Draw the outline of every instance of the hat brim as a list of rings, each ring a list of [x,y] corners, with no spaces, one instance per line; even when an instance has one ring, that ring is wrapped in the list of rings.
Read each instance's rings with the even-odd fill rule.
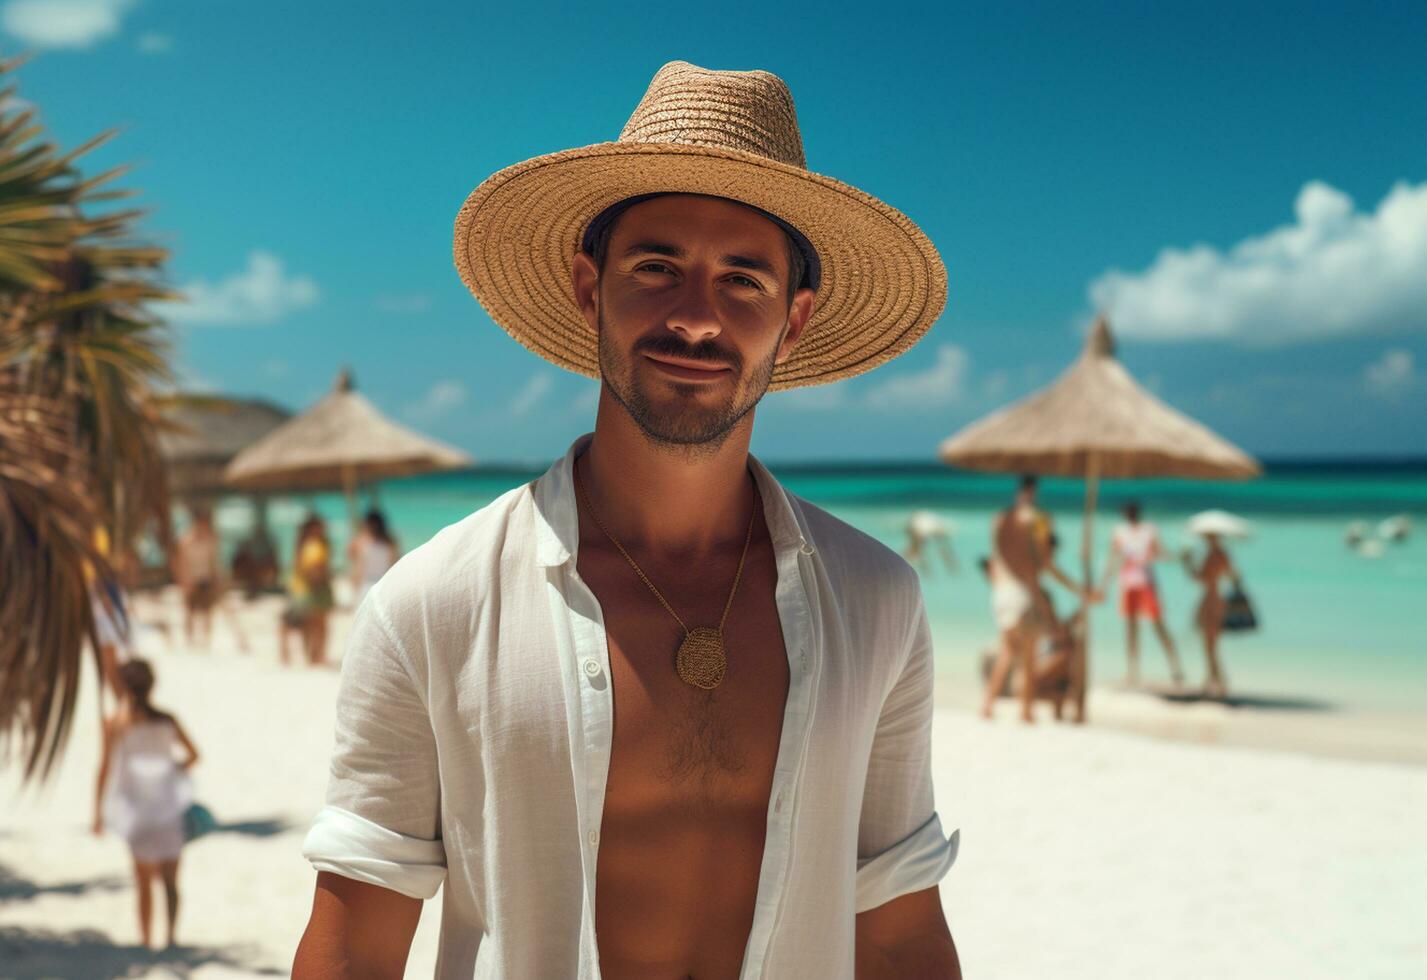
[[[589,377],[599,378],[597,337],[586,322],[574,299],[570,269],[586,225],[606,207],[632,196],[653,193],[687,193],[722,197],[759,207],[797,228],[817,249],[823,272],[813,316],[792,355],[774,371],[769,390],[821,384],[860,374],[905,352],[931,327],[945,306],[947,275],[936,249],[910,218],[872,196],[833,179],[737,150],[662,143],[606,143],[537,157],[496,173],[471,192],[455,223],[454,259],[461,278],[493,320],[515,339],[548,361]]]

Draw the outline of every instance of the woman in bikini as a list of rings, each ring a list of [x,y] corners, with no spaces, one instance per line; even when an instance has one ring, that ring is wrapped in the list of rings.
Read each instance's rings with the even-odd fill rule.
[[[1185,553],[1185,564],[1190,576],[1201,584],[1204,591],[1196,613],[1196,625],[1203,636],[1208,676],[1203,690],[1208,697],[1228,698],[1227,683],[1218,655],[1218,645],[1223,626],[1226,603],[1221,591],[1221,581],[1237,581],[1238,575],[1219,534],[1203,534],[1207,548],[1203,561],[1196,566],[1191,554]]]

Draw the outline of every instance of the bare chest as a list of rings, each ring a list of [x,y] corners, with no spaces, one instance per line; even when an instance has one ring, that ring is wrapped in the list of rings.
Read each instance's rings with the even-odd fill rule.
[[[788,666],[775,599],[776,569],[767,540],[754,543],[722,633],[726,667],[722,681],[710,691],[693,686],[681,679],[675,660],[686,632],[622,559],[580,570],[602,604],[613,686],[614,722],[606,805],[607,815],[627,804],[640,809],[667,806],[672,809],[706,803],[764,808],[775,765],[788,686]],[[646,572],[689,629],[719,627],[734,568],[648,568]]]
[[[707,691],[681,681],[675,666],[676,651],[686,634],[623,560],[586,563],[582,548],[580,573],[599,599],[605,620],[613,696],[613,728],[596,875],[596,913],[602,969],[607,977],[670,975],[736,976],[753,918],[765,842],[769,802],[790,676],[775,599],[776,571],[770,544],[756,539],[723,631],[727,668],[719,686]],[[734,572],[729,568],[645,569],[689,628],[718,626]]]

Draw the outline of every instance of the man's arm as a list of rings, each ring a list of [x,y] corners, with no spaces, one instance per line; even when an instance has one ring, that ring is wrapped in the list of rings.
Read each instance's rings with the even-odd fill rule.
[[[1106,564],[1102,575],[1095,587],[1097,592],[1104,593],[1121,563],[1121,555],[1117,538],[1112,536],[1106,560]]]
[[[904,895],[856,916],[856,980],[960,980],[962,975],[956,950],[942,909],[938,887],[934,887]]]
[[[401,978],[423,899],[434,897],[445,875],[445,857],[440,828],[440,783],[436,743],[430,717],[421,694],[425,679],[401,646],[384,613],[380,593],[374,592],[355,615],[344,660],[336,710],[336,734],[326,806],[317,814],[302,851],[319,872],[311,917],[294,962],[294,977],[309,979]]]
[[[1088,599],[1095,592],[1093,588],[1089,589],[1073,579],[1070,575],[1053,562],[1049,562],[1044,566],[1044,570],[1065,587],[1083,599]]]
[[[956,955],[941,907],[937,884],[955,860],[959,836],[945,837],[935,808],[931,768],[931,729],[933,713],[933,663],[931,633],[921,595],[914,578],[910,580],[915,604],[907,611],[912,625],[906,662],[882,706],[869,758],[859,830],[855,938],[856,976],[861,980],[885,978],[960,978]]]
[[[382,887],[327,872],[319,872],[311,917],[296,953],[292,974],[294,980],[402,980],[412,940],[420,915],[423,902]]]

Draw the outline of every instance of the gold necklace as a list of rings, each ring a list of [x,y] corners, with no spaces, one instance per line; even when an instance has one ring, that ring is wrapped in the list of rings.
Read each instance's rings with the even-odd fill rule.
[[[749,548],[758,509],[758,495],[755,488],[754,500],[744,546],[729,596],[717,628],[699,627],[691,630],[654,585],[632,557],[603,523],[588,497],[576,468],[572,468],[575,487],[598,528],[606,536],[660,603],[686,633],[675,655],[675,667],[680,678],[686,683],[704,690],[712,690],[718,687],[726,674],[727,660],[723,630],[738,588]]]

